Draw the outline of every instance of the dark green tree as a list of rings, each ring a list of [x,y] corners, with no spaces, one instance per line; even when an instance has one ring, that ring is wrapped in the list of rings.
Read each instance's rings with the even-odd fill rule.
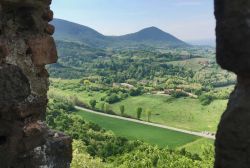
[[[147,110],[146,115],[147,113],[147,121],[150,122],[152,113],[150,110]]]
[[[92,109],[94,109],[96,105],[97,101],[96,103],[96,100],[93,99],[89,101],[89,103]]]
[[[137,118],[138,120],[142,117],[141,116],[143,109],[140,107],[138,107],[137,110]]]
[[[124,105],[120,105],[119,109],[120,108],[121,115],[123,116],[125,111],[125,106]]]

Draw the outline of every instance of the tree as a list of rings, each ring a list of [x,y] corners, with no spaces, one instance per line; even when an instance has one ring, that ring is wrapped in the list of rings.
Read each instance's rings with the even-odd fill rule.
[[[142,112],[142,108],[140,107],[138,107],[137,110],[137,119],[139,120],[141,117]]]
[[[96,103],[96,100],[92,99],[92,101],[91,99],[89,103],[91,107],[93,109],[94,109],[96,105],[97,101]]]
[[[208,94],[204,94],[200,96],[199,99],[201,103],[201,104],[205,106],[205,105],[209,105],[214,99],[214,97],[212,95]]]
[[[120,101],[120,100],[117,94],[113,93],[109,96],[107,97],[106,97],[105,101],[108,103],[112,104]]]
[[[82,141],[78,140],[74,140],[72,146],[73,144],[73,157],[72,162],[70,167],[73,168],[93,167],[97,168],[101,168],[103,167],[105,163],[102,162],[100,158],[94,158],[89,155],[86,151],[86,147],[84,143]]]
[[[138,96],[142,94],[143,94],[143,89],[144,88],[140,87],[136,89],[131,89],[129,92],[130,96]]]
[[[101,111],[103,111],[104,113],[105,107],[105,103],[101,103],[100,106]]]
[[[88,80],[84,80],[84,85],[86,86],[88,86],[92,83]]]
[[[125,106],[124,105],[120,105],[120,110],[122,117],[124,114],[125,110]]]
[[[147,116],[148,122],[150,122],[151,116],[152,114],[150,110],[147,110],[147,114],[146,112]]]
[[[105,112],[108,113],[109,113],[110,109],[110,105],[107,103],[105,103]]]

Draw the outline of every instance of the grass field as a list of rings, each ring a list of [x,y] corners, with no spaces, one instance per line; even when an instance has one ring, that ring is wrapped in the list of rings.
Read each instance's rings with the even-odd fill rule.
[[[199,138],[201,139],[197,139],[197,140],[187,144],[178,148],[179,149],[185,148],[186,150],[187,151],[192,153],[196,153],[200,155],[204,151],[203,148],[208,147],[209,144],[212,147],[214,144],[214,140],[203,138]]]
[[[142,107],[144,111],[142,114],[142,120],[147,120],[147,116],[145,110],[150,110],[152,113],[151,122],[159,123],[164,125],[195,131],[208,131],[215,132],[221,115],[226,108],[227,100],[217,100],[213,101],[210,105],[206,106],[201,105],[198,99],[186,98],[172,99],[168,96],[154,95],[141,95],[143,96],[130,97],[120,102],[115,104],[111,104],[112,110],[118,114],[120,114],[119,106],[124,104],[125,108],[125,113],[134,117],[136,117],[136,110],[138,107]],[[77,92],[73,92],[69,90],[62,90],[54,88],[50,88],[50,93],[55,93],[65,97],[75,96],[84,102],[88,103],[92,98],[100,102],[100,98],[105,94],[98,92],[91,92],[91,95],[88,91]],[[99,108],[99,102],[96,107]]]
[[[216,131],[219,120],[222,113],[226,109],[227,100],[217,100],[213,101],[210,105],[206,106],[202,106],[199,101],[200,100],[189,98],[182,98],[171,100],[171,98],[166,96],[154,95],[144,95],[136,97],[131,97],[121,102],[112,105],[114,111],[119,113],[119,106],[124,104],[125,108],[125,113],[136,117],[136,108],[141,107],[145,110],[150,110],[152,113],[151,122],[154,122],[170,126],[196,131]],[[143,112],[142,117],[143,120],[147,120],[147,116],[145,112]]]
[[[206,131],[215,132],[221,115],[226,108],[227,100],[217,100],[213,101],[210,105],[206,106],[201,105],[200,101],[197,99],[189,98],[191,97],[174,99],[169,96],[166,96],[145,94],[145,95],[134,97],[129,97],[121,102],[110,105],[113,111],[120,115],[120,111],[119,107],[124,104],[125,108],[125,113],[131,116],[136,117],[136,110],[138,107],[142,107],[144,111],[142,114],[142,120],[147,120],[147,116],[145,111],[147,110],[152,111],[151,122],[159,123],[164,125],[195,131]],[[76,91],[75,83],[79,83],[79,80],[69,80],[53,79],[53,81],[60,83],[65,83],[64,87],[59,89],[60,88],[50,87],[49,93],[55,93],[63,97],[75,96],[82,101],[88,104],[91,99],[97,100],[96,108],[100,108],[101,97],[105,96],[105,93],[93,91]],[[232,90],[233,86],[229,87],[222,87],[217,89],[221,89],[219,90],[228,89]]]
[[[200,62],[209,61],[209,59],[207,58],[191,58],[193,59],[184,60],[172,61],[168,63],[176,66],[178,66],[185,67],[189,69],[196,70],[200,70],[203,66],[204,65],[198,63]]]
[[[165,129],[155,127],[141,124],[128,121],[121,120],[99,115],[86,112],[82,111],[78,111],[77,114],[81,116],[87,121],[89,121],[97,124],[103,128],[113,131],[116,135],[120,136],[125,137],[131,140],[143,140],[143,141],[148,143],[157,145],[161,147],[177,148],[194,142],[197,140],[201,139],[199,137],[187,134]]]

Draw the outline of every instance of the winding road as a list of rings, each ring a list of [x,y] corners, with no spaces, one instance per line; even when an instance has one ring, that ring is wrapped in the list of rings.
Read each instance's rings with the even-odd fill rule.
[[[209,135],[199,132],[190,131],[182,129],[172,127],[159,124],[153,123],[148,122],[134,119],[122,117],[122,116],[111,115],[109,114],[99,112],[85,108],[77,106],[75,106],[76,109],[85,111],[90,113],[94,113],[95,114],[112,118],[116,118],[117,119],[129,121],[141,124],[157,127],[161,128],[175,131],[180,132],[197,136],[205,138],[212,139],[214,140],[215,138],[215,136]]]

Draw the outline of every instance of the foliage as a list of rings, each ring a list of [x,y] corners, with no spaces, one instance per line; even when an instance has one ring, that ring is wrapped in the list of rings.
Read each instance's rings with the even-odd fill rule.
[[[140,119],[141,117],[141,116],[143,109],[140,107],[138,107],[137,110],[137,119]]]
[[[96,105],[97,101],[96,103],[96,100],[92,99],[92,101],[91,99],[89,103],[91,107],[93,109],[94,109]]]
[[[51,100],[48,107],[48,112],[46,117],[48,125],[52,128],[66,133],[76,140],[80,140],[84,142],[86,146],[86,151],[92,156],[97,156],[103,159],[130,151],[140,144],[137,142],[133,142],[121,137],[117,137],[111,132],[106,131],[102,129],[97,125],[93,123],[85,122],[80,116],[76,115],[69,114],[67,111],[70,105],[65,101],[64,102],[56,100]],[[66,106],[60,106],[60,104],[64,104]]]
[[[72,145],[73,147],[73,158],[71,164],[71,168],[102,168],[106,165],[105,164],[100,158],[94,158],[87,153],[85,144],[82,141],[78,140],[74,140]]]
[[[167,63],[169,61],[178,60],[182,60],[183,56],[177,53],[170,52],[166,53],[162,53],[157,51],[152,51],[144,49],[118,51],[114,50],[104,50],[96,48],[92,48],[81,44],[69,42],[57,41],[57,47],[59,51],[60,56],[57,64],[49,66],[49,70],[52,77],[57,77],[71,79],[86,77],[91,76],[101,76],[101,80],[103,83],[110,84],[117,82],[123,83],[130,79],[142,80],[143,79],[152,79],[156,77],[163,77],[167,75],[177,75],[185,77],[191,77],[194,75],[182,67],[172,65]],[[189,56],[184,58],[191,58]]]
[[[130,96],[138,96],[142,94],[144,93],[142,92],[144,92],[142,87],[138,87],[140,88],[132,89],[129,91]]]
[[[124,114],[125,110],[125,106],[124,105],[120,105],[120,110],[122,117]]]
[[[173,98],[177,98],[185,97],[189,96],[185,93],[181,91],[175,91],[174,92],[173,91],[171,95]]]
[[[73,168],[112,167],[133,167],[138,168],[143,167],[166,167],[166,163],[168,167],[198,168],[208,168],[212,167],[213,161],[213,153],[212,148],[204,148],[204,154],[200,157],[187,152],[184,150],[178,151],[167,149],[162,149],[155,146],[149,145],[139,141],[132,141],[122,137],[118,137],[109,131],[105,131],[97,125],[89,122],[84,121],[81,117],[75,115],[71,112],[67,111],[71,109],[71,104],[69,101],[61,99],[61,100],[54,99],[49,102],[47,118],[47,124],[54,129],[63,131],[75,139],[73,146],[73,160],[71,165]]]
[[[114,93],[112,94],[111,95],[106,97],[105,100],[106,102],[112,104],[120,101],[120,99],[117,94]]]
[[[131,152],[121,156],[114,159],[113,163],[115,167],[122,168],[131,168],[129,167],[138,168],[150,168],[154,167],[161,168],[212,168],[213,166],[213,159],[211,159],[211,155],[213,158],[213,152],[206,150],[206,154],[201,158],[197,158],[193,155],[185,151],[177,151],[165,149],[160,149],[154,146],[153,146],[146,144],[142,145],[137,149]]]
[[[149,123],[152,115],[152,112],[148,109],[146,110],[147,120]]]
[[[214,97],[212,95],[208,94],[204,94],[200,96],[199,99],[202,105],[209,105],[214,99]]]

